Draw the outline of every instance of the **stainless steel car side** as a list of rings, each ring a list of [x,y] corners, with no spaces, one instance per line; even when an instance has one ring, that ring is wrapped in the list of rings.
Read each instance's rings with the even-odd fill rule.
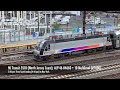
[[[50,40],[43,40],[36,45],[36,47],[33,52],[34,52],[35,59],[47,58],[51,56],[51,55],[56,56],[64,55],[73,53],[81,51],[88,52],[93,50],[97,50],[96,51],[100,49],[103,49],[105,46],[106,50],[108,48],[110,48],[115,45],[112,44],[114,44],[111,39],[110,34],[98,35],[97,34],[95,35],[80,37],[68,38],[62,39],[64,38],[60,39],[54,40],[56,39]]]

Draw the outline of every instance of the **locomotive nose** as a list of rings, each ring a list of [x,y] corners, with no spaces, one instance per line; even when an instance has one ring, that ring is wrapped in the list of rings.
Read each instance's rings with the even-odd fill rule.
[[[35,49],[34,51],[33,49],[33,55],[37,55],[35,56],[39,55],[39,51]]]

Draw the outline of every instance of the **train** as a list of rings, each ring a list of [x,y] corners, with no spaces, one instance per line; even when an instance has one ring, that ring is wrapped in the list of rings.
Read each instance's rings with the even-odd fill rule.
[[[74,34],[75,35],[70,34],[55,36],[47,38],[37,42],[35,49],[33,51],[34,56],[35,60],[41,61],[42,60],[50,60],[47,58],[62,57],[76,54],[87,53],[91,53],[99,51],[101,51],[109,49],[115,49],[120,48],[120,30],[115,30],[117,31],[110,31],[105,34],[101,33],[100,34],[96,33],[87,35],[88,34],[84,35]]]

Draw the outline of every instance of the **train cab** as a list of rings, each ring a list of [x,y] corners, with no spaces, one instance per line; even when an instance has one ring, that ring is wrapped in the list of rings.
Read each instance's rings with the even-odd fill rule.
[[[50,46],[51,41],[49,40],[42,40],[38,42],[37,41],[36,47],[33,51],[33,52],[35,59],[41,59],[39,58],[49,55],[47,56],[51,55],[51,44]]]
[[[109,32],[110,36],[112,42],[113,48],[120,48],[120,30],[114,30],[116,31],[111,31]]]

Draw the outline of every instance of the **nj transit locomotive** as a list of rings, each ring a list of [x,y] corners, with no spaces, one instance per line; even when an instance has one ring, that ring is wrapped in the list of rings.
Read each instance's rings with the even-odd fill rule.
[[[47,39],[41,40],[41,41],[37,43],[36,47],[33,52],[34,54],[35,60],[42,60],[40,59],[44,60],[51,56],[54,57],[58,57],[66,55],[72,55],[78,53],[92,53],[92,52],[101,50],[115,48],[119,48],[120,46],[120,31],[115,31],[117,32],[113,31],[108,32],[110,33],[99,35],[100,34],[96,34],[87,36],[78,37],[80,36],[69,37],[69,36],[68,34],[66,39],[65,37],[67,36],[61,37],[63,36],[58,36],[61,38],[57,39],[56,38],[52,39]]]

